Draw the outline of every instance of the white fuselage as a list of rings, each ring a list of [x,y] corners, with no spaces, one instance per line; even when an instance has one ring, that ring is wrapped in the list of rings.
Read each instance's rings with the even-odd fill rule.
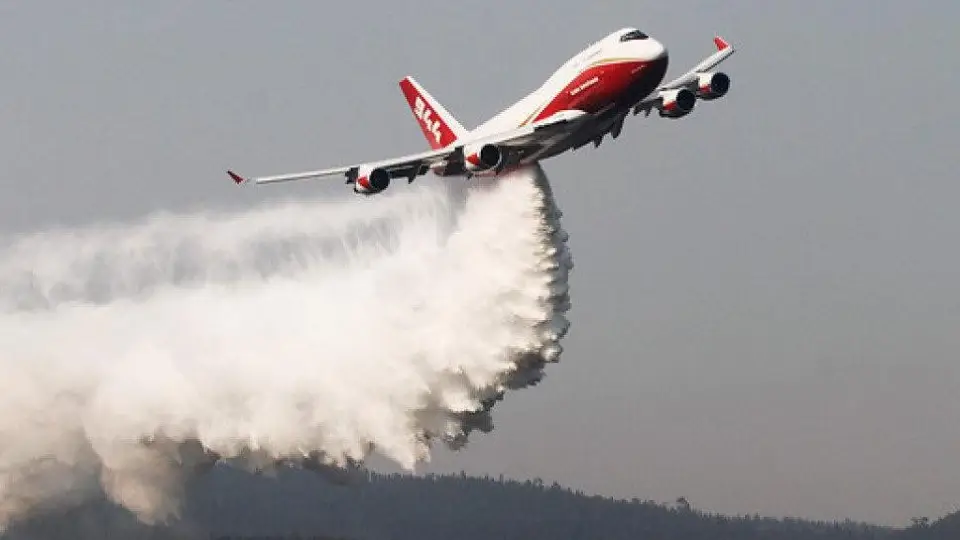
[[[558,110],[573,108],[578,103],[589,103],[593,109],[584,112],[596,113],[617,98],[643,69],[653,63],[662,62],[662,69],[653,69],[650,78],[652,82],[644,95],[632,96],[638,101],[654,90],[665,74],[668,55],[666,48],[653,38],[621,42],[618,37],[630,29],[621,29],[591,45],[571,58],[561,66],[538,88],[517,102],[470,131],[470,138],[477,138],[516,128],[536,119],[552,108]],[[589,100],[591,93],[601,99]]]

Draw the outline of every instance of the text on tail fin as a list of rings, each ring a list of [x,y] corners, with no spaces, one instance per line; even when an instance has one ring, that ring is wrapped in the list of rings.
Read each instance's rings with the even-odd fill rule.
[[[445,147],[457,141],[466,132],[462,127],[443,106],[438,103],[411,77],[407,77],[399,82],[401,88],[414,116],[418,122],[424,135],[433,150]]]

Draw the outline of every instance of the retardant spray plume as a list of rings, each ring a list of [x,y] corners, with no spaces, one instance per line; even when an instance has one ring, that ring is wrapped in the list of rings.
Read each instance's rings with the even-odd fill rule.
[[[346,203],[297,202],[233,215],[153,216],[141,224],[47,233],[3,240],[0,264],[0,525],[44,508],[73,504],[103,494],[149,523],[174,517],[185,480],[216,459],[253,469],[286,464],[307,465],[324,470],[352,466],[375,451],[409,469],[429,458],[432,441],[460,446],[473,429],[490,430],[490,410],[506,391],[538,382],[545,364],[557,360],[568,322],[567,272],[573,267],[547,180],[538,168],[517,172],[480,187],[426,188]]]

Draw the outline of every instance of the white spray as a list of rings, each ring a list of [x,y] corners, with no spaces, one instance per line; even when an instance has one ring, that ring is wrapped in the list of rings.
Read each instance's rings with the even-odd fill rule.
[[[329,471],[358,464],[373,450],[409,470],[429,458],[431,442],[438,439],[455,448],[475,429],[490,430],[490,408],[508,391],[538,382],[545,363],[557,361],[568,322],[567,272],[573,267],[547,180],[538,168],[514,173],[478,188],[421,189],[346,203],[292,203],[233,215],[155,216],[140,224],[40,234],[0,241],[0,531],[10,521],[46,507],[69,505],[102,493],[149,523],[175,516],[184,481],[218,459],[256,470],[289,463]]]

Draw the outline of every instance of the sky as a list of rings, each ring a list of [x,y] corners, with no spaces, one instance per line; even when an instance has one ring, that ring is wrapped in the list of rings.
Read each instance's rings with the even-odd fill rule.
[[[573,253],[571,329],[562,360],[538,388],[510,396],[494,413],[496,428],[458,452],[440,451],[426,470],[543,478],[593,493],[667,501],[684,496],[696,507],[710,511],[907,524],[911,516],[939,516],[960,506],[960,254],[956,144],[960,115],[952,90],[960,84],[957,2],[650,2],[490,1],[478,3],[179,1],[144,4],[97,1],[0,4],[0,233],[7,235],[100,222],[132,220],[153,212],[255,207],[266,201],[301,196],[349,200],[353,195],[338,182],[236,189],[223,174],[228,166],[253,175],[298,171],[422,151],[424,142],[395,82],[410,73],[470,128],[535,88],[571,55],[616,28],[636,26],[668,45],[674,76],[710,53],[718,32],[739,49],[723,66],[733,79],[731,93],[681,120],[630,117],[619,140],[545,162]]]

